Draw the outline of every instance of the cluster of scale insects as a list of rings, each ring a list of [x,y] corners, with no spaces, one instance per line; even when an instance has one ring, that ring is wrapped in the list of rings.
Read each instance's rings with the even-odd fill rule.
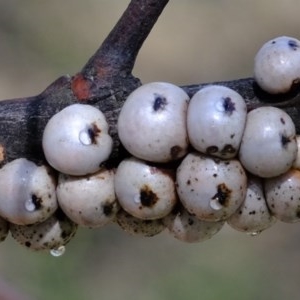
[[[43,137],[43,149],[48,165],[39,166],[24,158],[20,158],[6,164],[0,171],[0,240],[4,241],[9,231],[15,240],[33,250],[47,250],[57,256],[63,254],[65,245],[74,236],[78,226],[98,228],[110,223],[116,223],[127,232],[144,236],[153,236],[167,229],[177,239],[190,243],[203,241],[212,237],[227,223],[236,230],[255,235],[268,228],[278,220],[291,223],[300,221],[300,140],[297,136],[293,120],[283,111],[269,105],[248,112],[244,98],[233,90],[219,85],[209,85],[201,89],[190,99],[183,89],[170,83],[162,82],[153,82],[144,85],[132,92],[126,100],[120,112],[117,127],[120,141],[131,156],[123,160],[116,169],[105,169],[103,164],[111,154],[113,143],[104,114],[96,108],[88,105],[76,104],[67,107],[52,117],[45,127]],[[282,94],[289,91],[300,79],[300,41],[289,37],[279,37],[267,42],[255,56],[254,77],[261,89],[271,94]]]

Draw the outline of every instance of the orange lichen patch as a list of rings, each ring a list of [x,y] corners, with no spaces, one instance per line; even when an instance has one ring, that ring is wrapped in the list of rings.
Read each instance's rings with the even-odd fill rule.
[[[88,81],[83,75],[79,73],[80,74],[75,75],[72,80],[71,87],[72,91],[77,99],[82,101],[83,100],[89,99],[91,95],[91,89],[90,91],[91,86],[91,82]]]
[[[4,146],[0,144],[0,163],[2,163],[5,159],[5,150]]]

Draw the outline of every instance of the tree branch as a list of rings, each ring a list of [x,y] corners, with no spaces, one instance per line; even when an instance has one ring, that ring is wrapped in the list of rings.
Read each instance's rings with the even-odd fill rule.
[[[24,157],[36,162],[45,162],[41,144],[42,136],[45,125],[53,115],[68,105],[79,102],[91,104],[103,111],[110,125],[110,132],[114,141],[113,152],[108,163],[116,166],[124,157],[125,153],[118,139],[116,127],[118,114],[127,96],[142,83],[131,74],[137,56],[141,47],[169,0],[132,0],[119,21],[100,47],[83,68],[81,72],[72,77],[64,76],[58,79],[39,95],[27,98],[0,101],[0,165],[17,158]],[[288,112],[295,122],[298,134],[300,131],[300,88],[296,88],[289,94],[278,96],[270,96],[259,89],[252,78],[237,80],[217,83],[231,88],[237,91],[246,99],[248,110],[264,105],[271,105],[279,107]],[[198,84],[183,87],[191,97],[199,89],[208,84]]]
[[[248,111],[250,111],[255,108],[263,106],[274,106],[282,109],[290,115],[294,122],[296,126],[296,130],[299,135],[300,133],[300,85],[295,85],[289,93],[276,95],[272,95],[265,92],[258,86],[253,78],[245,78],[236,80],[219,82],[200,84],[184,86],[182,87],[189,95],[191,97],[200,89],[209,84],[214,84],[223,85],[232,89],[236,91],[241,95],[242,95],[246,102]]]
[[[114,149],[110,161],[118,164],[119,146],[115,124],[121,106],[128,94],[140,85],[140,81],[132,76],[131,72],[137,55],[142,45],[168,1],[169,0],[132,0],[120,20],[104,42],[80,73],[72,77],[64,76],[57,80],[38,96],[28,98],[5,100],[0,103],[0,163],[4,164],[8,161],[21,157],[25,157],[36,162],[44,161],[44,157],[41,144],[43,130],[48,120],[56,113],[68,105],[81,101],[95,106],[104,112],[110,125],[110,133],[114,140]]]
[[[159,16],[168,2],[168,0],[150,0],[146,1],[132,1],[116,25],[95,54],[90,59],[81,72],[83,76],[101,81],[103,79],[110,79],[111,77],[120,76],[125,77],[130,76],[138,53],[143,43],[148,36]]]

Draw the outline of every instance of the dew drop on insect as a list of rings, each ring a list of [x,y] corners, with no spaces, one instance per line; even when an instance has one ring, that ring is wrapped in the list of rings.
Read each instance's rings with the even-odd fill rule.
[[[139,204],[141,203],[140,194],[137,194],[135,195],[133,201],[134,199],[134,203]]]
[[[57,248],[53,249],[50,250],[50,254],[55,257],[57,257],[62,256],[65,252],[66,249],[65,246],[62,245]]]
[[[214,197],[214,198],[210,200],[210,207],[214,210],[219,210],[223,208],[222,204],[219,202],[219,199]]]
[[[218,112],[224,112],[224,108],[223,101],[221,98],[220,100],[216,102],[215,107]]]
[[[247,236],[248,235],[252,237],[258,236],[260,233],[259,231],[255,231],[251,232],[247,232]]]
[[[92,144],[92,142],[89,132],[86,130],[82,130],[79,134],[79,140],[81,143],[82,144],[86,146],[87,146]]]
[[[36,210],[36,206],[31,198],[29,198],[29,199],[25,201],[25,209],[29,212],[34,212]]]

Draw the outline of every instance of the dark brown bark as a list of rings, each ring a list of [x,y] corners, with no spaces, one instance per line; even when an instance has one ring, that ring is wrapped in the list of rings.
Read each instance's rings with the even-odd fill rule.
[[[291,92],[284,94],[272,95],[265,92],[260,89],[256,83],[253,78],[245,78],[236,80],[202,84],[183,86],[183,89],[191,96],[197,91],[201,88],[209,84],[214,84],[223,85],[233,89],[243,96],[247,104],[248,111],[261,106],[274,106],[282,109],[286,111],[292,118],[296,126],[297,133],[300,134],[300,87],[298,84],[292,87]]]
[[[68,105],[80,102],[94,105],[104,112],[110,125],[110,132],[114,140],[114,150],[109,162],[115,165],[123,158],[124,153],[121,148],[117,135],[116,126],[117,119],[120,109],[128,94],[141,84],[139,80],[132,75],[132,71],[136,58],[141,47],[167,3],[169,0],[132,0],[122,17],[94,55],[79,73],[72,77],[64,76],[58,79],[39,95],[27,98],[6,100],[0,102],[0,164],[20,157],[24,157],[37,162],[43,162],[44,158],[41,143],[43,130],[50,117]],[[246,100],[249,110],[262,105],[271,105],[280,107],[287,111],[293,119],[296,125],[298,134],[300,132],[300,124],[299,120],[300,112],[300,93],[299,88],[284,96],[271,96],[261,91],[255,84],[252,78],[217,83],[232,88],[241,94]],[[183,87],[190,96],[206,84],[198,84]]]
[[[79,73],[72,77],[64,76],[58,79],[39,95],[27,98],[6,100],[0,101],[0,160],[2,164],[20,157],[24,157],[37,162],[44,161],[41,143],[43,130],[50,117],[68,105],[80,102],[94,105],[104,112],[110,125],[110,133],[114,139],[114,149],[110,162],[117,163],[119,156],[119,143],[116,131],[116,120],[121,106],[129,93],[141,84],[139,80],[132,75],[132,69],[141,46],[149,34],[159,16],[169,0],[132,0],[117,24],[93,56]]]

